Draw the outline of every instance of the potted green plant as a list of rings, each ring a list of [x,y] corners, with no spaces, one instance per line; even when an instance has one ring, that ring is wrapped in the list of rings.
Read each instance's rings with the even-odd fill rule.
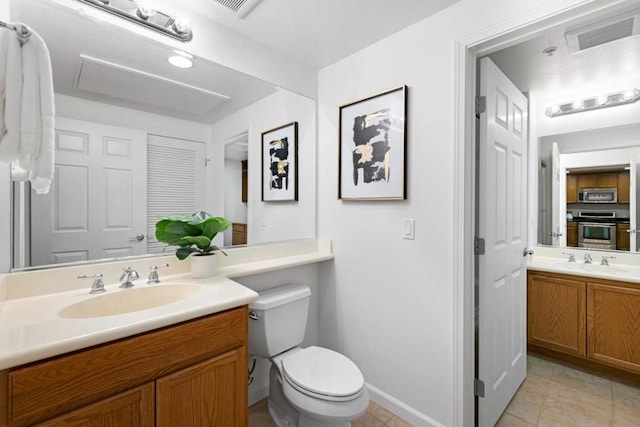
[[[171,246],[177,246],[176,255],[178,259],[183,260],[193,254],[191,261],[192,275],[197,278],[209,277],[215,275],[216,265],[215,255],[215,251],[219,251],[226,255],[220,248],[212,244],[213,238],[220,232],[225,231],[232,223],[223,217],[214,217],[205,211],[199,211],[192,214],[183,214],[167,216],[156,223],[156,239]]]

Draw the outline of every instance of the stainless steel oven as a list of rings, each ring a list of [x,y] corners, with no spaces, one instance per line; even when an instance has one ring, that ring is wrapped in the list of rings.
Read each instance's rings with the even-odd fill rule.
[[[616,223],[601,223],[579,222],[578,227],[578,246],[581,247],[601,249],[616,249]]]

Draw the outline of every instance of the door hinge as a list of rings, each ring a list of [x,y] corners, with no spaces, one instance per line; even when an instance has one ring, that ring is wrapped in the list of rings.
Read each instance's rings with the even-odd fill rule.
[[[474,381],[474,395],[483,398],[485,395],[485,386],[483,381],[476,378]]]
[[[480,114],[484,113],[486,110],[486,96],[476,96],[475,99],[475,112],[476,118],[480,119]]]
[[[474,254],[477,255],[484,255],[485,253],[485,242],[484,238],[476,237],[474,239]]]

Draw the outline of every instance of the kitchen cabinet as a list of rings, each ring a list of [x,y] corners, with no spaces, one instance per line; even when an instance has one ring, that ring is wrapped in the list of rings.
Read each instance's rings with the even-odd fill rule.
[[[578,222],[576,221],[567,221],[567,246],[570,247],[577,247],[578,245]]]
[[[233,223],[232,228],[232,245],[238,245],[247,244],[247,223]]]
[[[635,382],[640,384],[640,319],[640,284],[549,272],[528,271],[528,326],[528,342],[530,351],[536,351]]]
[[[626,204],[630,203],[630,175],[629,171],[618,172],[617,187],[617,202],[622,204]]]
[[[616,226],[616,249],[619,250],[630,251],[630,224],[618,223]]]
[[[529,274],[528,279],[527,301],[528,311],[527,315],[528,323],[528,342],[537,345],[565,353],[584,356],[586,352],[585,333],[585,285],[584,281],[564,279],[533,274]]]
[[[248,316],[247,305],[222,312],[38,362],[0,372],[0,395],[8,396],[9,405],[0,405],[0,424],[10,426],[83,424],[103,427],[129,425],[169,425],[246,426],[248,401],[247,392],[247,362]]]
[[[604,173],[596,173],[582,174],[578,175],[578,184],[579,188],[610,188],[617,187],[618,176],[617,172],[608,172]]]
[[[578,175],[572,174],[566,174],[566,203],[578,203]]]
[[[242,167],[241,180],[241,200],[243,203],[247,203],[248,197],[248,162],[249,161],[245,160],[241,162]]]
[[[587,313],[588,357],[613,366],[640,374],[640,286],[636,287],[593,283],[587,283]]]

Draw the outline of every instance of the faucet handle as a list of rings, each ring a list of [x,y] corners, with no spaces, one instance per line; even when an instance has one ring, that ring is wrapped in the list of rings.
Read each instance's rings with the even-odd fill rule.
[[[609,264],[608,260],[610,259],[614,259],[617,257],[613,256],[602,256],[601,265],[606,266],[610,265]]]
[[[160,283],[159,277],[157,271],[157,270],[161,268],[165,268],[170,267],[168,263],[158,266],[151,266],[149,269],[149,275],[148,279],[147,284],[155,284]]]
[[[95,294],[105,292],[104,284],[102,279],[104,274],[99,273],[92,275],[78,275],[77,278],[80,279],[94,279],[91,289],[90,294]]]
[[[566,255],[570,255],[569,256],[568,262],[572,262],[574,263],[576,262],[575,258],[575,254],[570,252],[562,252],[562,254]]]
[[[592,262],[592,259],[591,254],[587,252],[584,256],[584,263],[589,264],[593,263]]]

